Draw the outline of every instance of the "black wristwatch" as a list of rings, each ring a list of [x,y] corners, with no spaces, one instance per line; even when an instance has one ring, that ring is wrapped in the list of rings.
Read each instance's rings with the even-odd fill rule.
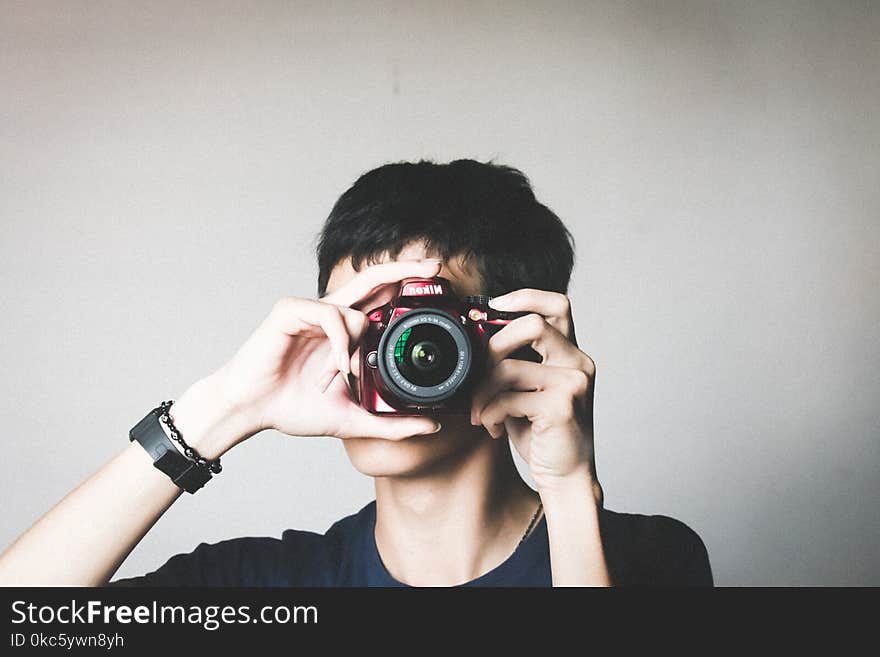
[[[155,467],[169,476],[174,483],[184,490],[192,494],[204,486],[212,477],[211,470],[207,467],[201,466],[195,461],[189,459],[177,449],[165,432],[160,422],[162,407],[157,407],[151,411],[138,423],[129,432],[130,441],[138,441],[153,459]]]

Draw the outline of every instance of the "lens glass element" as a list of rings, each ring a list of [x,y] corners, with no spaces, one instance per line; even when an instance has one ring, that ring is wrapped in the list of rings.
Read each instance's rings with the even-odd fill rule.
[[[436,324],[426,323],[413,326],[403,331],[394,345],[394,361],[402,376],[411,383],[418,386],[429,387],[438,385],[448,379],[455,369],[459,356],[459,352],[455,341],[448,331]]]

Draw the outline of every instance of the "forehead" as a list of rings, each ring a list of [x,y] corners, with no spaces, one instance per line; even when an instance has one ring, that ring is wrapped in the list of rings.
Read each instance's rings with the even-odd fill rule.
[[[473,265],[465,260],[463,256],[456,256],[442,262],[442,266],[438,275],[449,280],[455,293],[460,296],[479,294],[481,290],[480,278]],[[426,249],[423,242],[414,242],[404,247],[396,257],[391,258],[387,252],[375,259],[375,263],[382,263],[394,260],[408,260],[440,257],[436,252]],[[332,269],[326,288],[328,294],[344,285],[359,273],[352,266],[351,257],[345,257]],[[365,263],[360,266],[362,272],[365,267],[372,263]]]

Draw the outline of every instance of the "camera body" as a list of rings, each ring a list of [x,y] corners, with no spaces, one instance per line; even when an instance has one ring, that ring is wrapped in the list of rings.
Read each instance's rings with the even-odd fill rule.
[[[442,277],[416,278],[402,280],[397,293],[388,303],[368,311],[368,325],[359,341],[361,351],[358,393],[360,406],[375,414],[417,415],[470,412],[471,392],[485,372],[488,340],[511,321],[528,312],[502,312],[488,306],[489,296],[469,296],[462,300],[456,296],[448,280]],[[513,352],[509,357],[540,362],[541,356],[527,346]]]

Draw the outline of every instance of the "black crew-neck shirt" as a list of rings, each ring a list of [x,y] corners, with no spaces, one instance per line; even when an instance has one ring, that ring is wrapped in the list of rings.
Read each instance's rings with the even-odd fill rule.
[[[336,522],[324,534],[288,529],[279,537],[240,537],[209,544],[201,543],[192,552],[175,555],[155,571],[142,576],[115,580],[109,586],[162,586],[401,587],[407,585],[393,578],[383,564],[375,542],[376,502],[372,501],[359,511]],[[666,516],[622,513],[601,509],[600,528],[606,561],[614,584],[644,586],[712,586],[713,579],[706,549],[700,537],[684,523]],[[462,586],[517,587],[547,587],[552,585],[546,520],[542,517],[528,537],[500,565]]]

